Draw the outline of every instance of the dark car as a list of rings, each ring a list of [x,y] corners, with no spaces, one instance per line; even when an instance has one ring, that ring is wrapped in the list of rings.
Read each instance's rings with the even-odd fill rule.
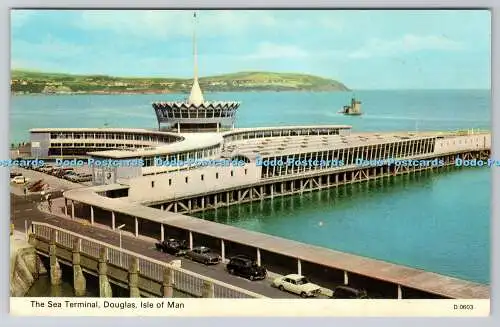
[[[203,263],[207,265],[212,264],[217,264],[221,262],[221,258],[218,254],[213,252],[210,248],[202,246],[199,246],[194,248],[186,253],[185,257],[191,259],[191,260]]]
[[[164,252],[167,253],[178,256],[182,256],[186,254],[189,249],[189,248],[186,244],[186,240],[178,240],[173,238],[169,238],[161,242],[156,243],[156,249]]]
[[[10,177],[11,179],[18,176],[22,176],[22,174],[17,172],[10,172]]]
[[[226,266],[227,271],[231,274],[238,275],[246,278],[252,281],[255,280],[261,280],[266,278],[267,272],[265,268],[259,266],[256,261],[249,257],[242,255],[238,255],[231,258],[229,262]]]
[[[340,299],[366,299],[368,298],[367,293],[365,290],[361,290],[348,286],[337,286],[333,291],[331,298]]]

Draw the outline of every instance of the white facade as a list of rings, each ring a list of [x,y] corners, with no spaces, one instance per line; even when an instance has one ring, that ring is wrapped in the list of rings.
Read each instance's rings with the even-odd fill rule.
[[[228,188],[255,183],[261,180],[261,167],[256,166],[255,163],[250,163],[240,167],[235,166],[221,167],[207,167],[189,170],[184,170],[156,175],[133,178],[128,181],[129,189],[128,201],[139,202],[161,200],[181,197],[209,192],[224,188]]]
[[[490,133],[486,134],[479,134],[460,136],[441,138],[436,139],[435,149],[434,153],[438,154],[441,153],[455,152],[456,151],[466,150],[491,149],[491,134]]]

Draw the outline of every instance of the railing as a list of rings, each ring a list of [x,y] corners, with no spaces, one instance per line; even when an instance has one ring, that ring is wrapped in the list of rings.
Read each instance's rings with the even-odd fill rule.
[[[133,258],[137,258],[139,262],[139,274],[146,278],[162,283],[165,268],[170,268],[173,275],[173,289],[197,296],[202,296],[202,291],[204,280],[212,283],[214,287],[214,298],[265,298],[265,296],[189,271],[165,262],[160,261],[102,242],[81,235],[46,223],[32,222],[31,232],[40,238],[50,241],[52,231],[55,231],[55,240],[56,244],[72,249],[75,239],[79,239],[79,248],[80,252],[97,260],[100,254],[100,248],[104,247],[106,250],[106,256],[109,264],[128,270]]]

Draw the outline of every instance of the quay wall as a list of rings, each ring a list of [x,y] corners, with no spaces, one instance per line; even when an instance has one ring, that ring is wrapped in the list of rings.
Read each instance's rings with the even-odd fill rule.
[[[178,267],[172,262],[168,263],[144,256],[52,225],[44,223],[32,222],[30,238],[30,244],[43,256],[50,258],[50,267],[51,281],[58,284],[62,276],[59,263],[74,268],[74,289],[85,294],[86,281],[83,272],[99,277],[99,291],[101,297],[112,297],[111,284],[130,290],[130,297],[146,296],[165,297],[179,296],[188,294],[194,297],[241,298],[265,298],[263,296]],[[206,291],[212,295],[206,296]]]
[[[27,242],[25,234],[15,230],[10,240],[10,296],[15,297],[22,297],[27,293],[40,274],[46,274],[47,272],[34,247]]]

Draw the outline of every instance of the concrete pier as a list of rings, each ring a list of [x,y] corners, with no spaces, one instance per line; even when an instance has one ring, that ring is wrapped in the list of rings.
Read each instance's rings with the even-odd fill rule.
[[[108,279],[107,272],[107,250],[105,247],[101,247],[103,248],[100,248],[98,265],[99,283],[99,293],[100,297],[112,297],[112,290]]]
[[[57,231],[53,230],[52,232],[51,230],[51,238],[49,248],[50,270],[50,274],[51,284],[54,285],[60,285],[62,282],[62,273],[57,257],[57,252],[56,254],[57,248],[56,243],[57,235]]]
[[[76,238],[75,238],[73,242],[72,258],[73,270],[73,279],[74,291],[76,296],[82,296],[86,295],[86,280],[82,268],[80,264],[80,244],[81,240]]]
[[[162,289],[163,297],[168,298],[174,297],[173,296],[173,273],[172,269],[168,268],[164,268],[163,273],[163,280]]]
[[[140,297],[139,284],[139,262],[138,258],[133,258],[130,265],[128,279],[129,277],[129,283],[130,297],[135,298],[136,298]]]

